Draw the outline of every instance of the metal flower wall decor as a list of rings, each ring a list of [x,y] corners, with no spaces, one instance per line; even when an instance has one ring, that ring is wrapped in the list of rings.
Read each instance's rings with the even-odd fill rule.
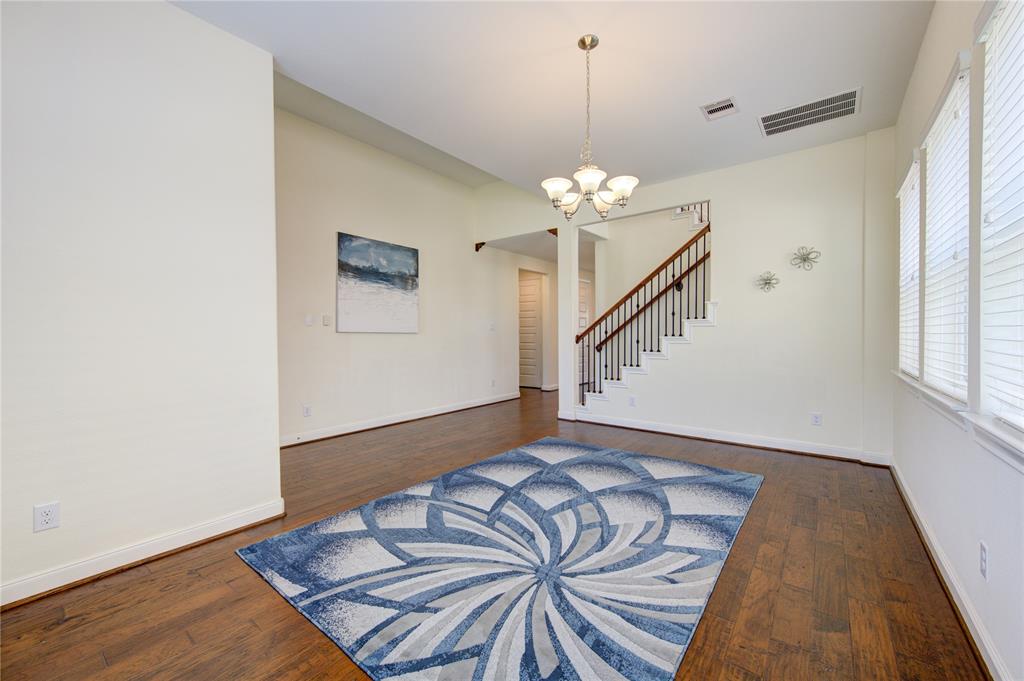
[[[811,270],[821,256],[821,253],[813,247],[801,246],[797,250],[793,255],[791,259],[791,265],[806,270]]]
[[[773,290],[780,282],[778,276],[774,273],[770,271],[766,271],[758,277],[756,284],[763,292],[767,293]]]

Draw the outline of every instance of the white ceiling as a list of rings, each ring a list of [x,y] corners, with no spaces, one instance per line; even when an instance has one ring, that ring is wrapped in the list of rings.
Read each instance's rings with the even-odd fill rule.
[[[635,174],[646,184],[842,139],[893,124],[930,14],[931,2],[610,2],[606,3],[400,2],[260,2],[242,1],[177,2],[182,8],[272,53],[281,73],[493,175],[540,194],[539,180],[554,175],[569,176],[577,164],[584,119],[584,58],[575,41],[584,32],[598,33],[601,43],[593,55],[593,138],[595,161],[611,174]],[[862,113],[765,139],[759,132],[757,116],[863,86]],[[711,123],[704,120],[699,105],[734,96],[740,113]]]

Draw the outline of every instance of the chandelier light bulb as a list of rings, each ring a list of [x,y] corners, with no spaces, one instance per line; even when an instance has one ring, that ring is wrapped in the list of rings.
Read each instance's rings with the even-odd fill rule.
[[[557,177],[544,180],[541,184],[553,206],[564,214],[567,220],[571,220],[583,201],[591,203],[602,219],[606,219],[613,206],[625,207],[632,192],[639,182],[636,177],[627,175],[615,177],[608,181],[608,190],[601,190],[601,186],[608,174],[593,163],[591,136],[591,116],[590,107],[591,97],[590,54],[597,46],[599,42],[597,35],[588,34],[580,38],[576,45],[586,53],[586,122],[585,135],[580,155],[582,163],[572,176],[578,185],[578,192],[569,192],[575,187],[571,180]]]
[[[573,185],[572,181],[564,178],[555,177],[544,180],[541,184],[542,188],[546,191],[549,198],[555,208],[559,208],[566,193]]]

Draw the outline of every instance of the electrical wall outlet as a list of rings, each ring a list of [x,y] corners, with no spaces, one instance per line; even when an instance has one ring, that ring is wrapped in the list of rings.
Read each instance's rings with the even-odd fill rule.
[[[628,405],[631,407],[635,407],[637,406],[637,402],[636,397],[635,395],[629,395],[628,398]]]
[[[304,325],[307,327],[312,327],[314,324],[314,318],[312,314],[306,314],[304,317]]]
[[[495,387],[496,385],[496,380],[492,378],[490,383],[491,387]]]
[[[60,521],[60,511],[59,502],[50,502],[50,503],[35,505],[33,508],[33,532],[39,532],[59,527]]]
[[[980,573],[985,580],[988,581],[988,568],[989,564],[988,553],[988,546],[983,542],[979,542],[979,569]]]
[[[821,412],[811,412],[810,415],[810,422],[812,426],[822,426],[823,422],[823,418]]]
[[[303,417],[310,417],[312,414],[312,410],[310,406],[308,405],[302,405],[302,411]]]
[[[331,326],[331,316],[328,314],[322,314],[321,316],[322,326],[327,327]]]

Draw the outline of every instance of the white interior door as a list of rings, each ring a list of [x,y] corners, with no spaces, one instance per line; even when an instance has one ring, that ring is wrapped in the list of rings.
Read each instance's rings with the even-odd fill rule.
[[[541,276],[523,272],[520,277],[519,286],[519,386],[538,388],[542,387],[542,345]]]

